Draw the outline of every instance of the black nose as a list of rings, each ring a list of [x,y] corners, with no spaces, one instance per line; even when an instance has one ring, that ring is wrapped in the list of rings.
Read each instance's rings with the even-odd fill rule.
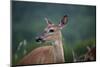
[[[38,37],[37,39],[36,37],[36,42],[41,42],[42,40],[42,38]]]

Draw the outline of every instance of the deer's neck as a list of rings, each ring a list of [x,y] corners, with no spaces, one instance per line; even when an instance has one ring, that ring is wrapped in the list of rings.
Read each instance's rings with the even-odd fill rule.
[[[55,62],[64,62],[64,54],[62,41],[62,36],[60,31],[58,34],[60,36],[58,36],[56,41],[55,41],[53,46],[54,48],[54,52]]]

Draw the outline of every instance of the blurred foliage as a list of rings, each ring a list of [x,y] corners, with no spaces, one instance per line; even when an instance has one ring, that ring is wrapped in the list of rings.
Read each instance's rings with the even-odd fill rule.
[[[76,55],[79,56],[85,54],[87,51],[87,47],[88,47],[92,48],[96,46],[96,40],[91,38],[91,39],[86,40],[77,42],[74,47],[74,51],[78,54]]]
[[[72,49],[73,49],[78,56],[79,56],[83,54],[87,51],[86,48],[86,46],[88,46],[92,47],[96,45],[96,7],[94,6],[90,6],[86,5],[82,6],[82,5],[60,4],[52,4],[46,3],[30,2],[26,2],[12,1],[12,64],[14,64],[18,63],[21,58],[23,58],[23,57],[34,49],[38,47],[48,45],[46,44],[37,44],[35,41],[35,37],[41,33],[39,32],[43,32],[43,31],[46,26],[46,22],[44,21],[44,17],[48,17],[54,24],[58,24],[63,15],[68,15],[68,23],[62,31],[64,46],[63,44],[64,48],[65,61],[68,62],[73,62]],[[23,40],[26,40],[28,44],[24,45]],[[19,46],[21,42],[22,44],[23,45]],[[17,49],[20,47],[20,50]]]
[[[76,43],[73,47],[71,46],[69,45],[71,44],[67,45],[69,44],[65,45],[64,44],[64,49],[65,61],[68,62],[73,62],[73,61],[72,48],[77,56],[78,57],[82,56],[83,55],[88,51],[87,48],[88,47],[90,47],[91,48],[96,46],[96,40],[94,39],[87,39],[89,40],[80,41]]]

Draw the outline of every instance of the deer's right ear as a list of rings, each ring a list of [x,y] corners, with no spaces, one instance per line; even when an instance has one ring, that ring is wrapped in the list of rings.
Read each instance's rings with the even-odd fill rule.
[[[68,20],[68,16],[66,15],[64,16],[63,17],[60,22],[59,27],[60,25],[61,29],[67,24]]]
[[[48,25],[52,25],[52,22],[49,21],[47,17],[45,17],[45,20]]]

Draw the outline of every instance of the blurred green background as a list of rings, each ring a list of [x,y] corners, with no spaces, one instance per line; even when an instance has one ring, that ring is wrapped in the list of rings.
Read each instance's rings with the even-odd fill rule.
[[[64,48],[65,60],[67,62],[71,62],[73,61],[72,50],[71,51],[72,47],[77,54],[79,56],[85,53],[86,51],[86,46],[95,46],[96,44],[96,6],[82,5],[63,4],[57,4],[51,3],[53,4],[48,3],[32,2],[26,2],[16,1],[12,1],[12,64],[17,64],[22,57],[29,53],[29,52],[37,47],[47,45],[45,44],[37,44],[35,41],[35,37],[41,33],[44,29],[46,27],[46,23],[44,19],[44,17],[48,17],[53,23],[57,24],[59,23],[61,18],[65,15],[68,15],[68,23],[62,31],[63,39]]]

